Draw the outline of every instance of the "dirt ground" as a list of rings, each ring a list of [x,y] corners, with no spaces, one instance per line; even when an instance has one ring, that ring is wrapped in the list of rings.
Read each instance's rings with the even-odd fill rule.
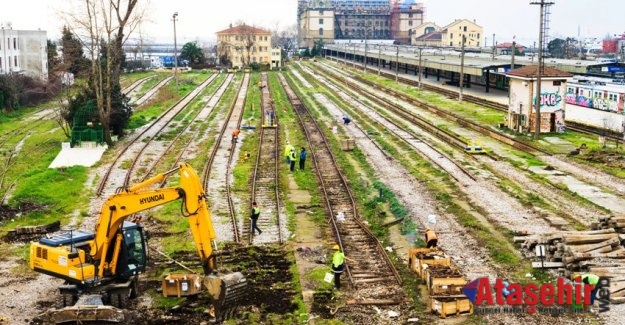
[[[617,168],[621,168],[621,169],[625,168],[625,155],[616,152],[600,151],[594,151],[583,155],[580,158],[584,159],[591,162],[602,163],[610,167]]]

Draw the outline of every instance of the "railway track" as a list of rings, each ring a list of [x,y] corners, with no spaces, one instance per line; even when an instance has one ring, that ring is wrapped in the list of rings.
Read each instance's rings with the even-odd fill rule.
[[[174,78],[170,76],[166,78],[160,82],[155,86],[134,102],[134,103],[137,107],[142,105],[155,95],[158,91],[170,81]]]
[[[353,262],[348,264],[346,268],[347,279],[356,292],[354,296],[359,297],[352,303],[377,305],[386,304],[400,304],[404,298],[400,276],[378,240],[363,223],[359,215],[349,184],[339,168],[329,145],[320,127],[281,74],[280,81],[294,110],[308,142],[310,155],[318,178],[331,227],[338,245]],[[345,215],[345,220],[338,223],[335,217],[340,211]]]
[[[117,189],[128,185],[133,171],[136,166],[141,155],[148,145],[193,99],[218,76],[213,74],[192,91],[164,112],[153,122],[149,125],[143,128],[141,132],[127,143],[120,151],[114,159],[113,163],[106,169],[96,190],[96,195],[102,197],[106,197],[115,193]]]
[[[215,143],[209,152],[207,161],[203,169],[202,177],[204,190],[212,202],[209,206],[213,219],[213,223],[217,233],[221,234],[224,241],[230,239],[224,236],[227,234],[232,234],[231,240],[237,243],[241,242],[240,220],[236,219],[236,211],[232,197],[230,181],[233,158],[236,155],[237,149],[236,143],[233,143],[230,136],[226,135],[226,131],[231,131],[236,128],[240,129],[246,101],[249,81],[250,77],[249,74],[245,74],[238,88],[236,98],[229,107],[228,114],[224,120]],[[230,231],[224,229],[224,224],[219,217],[224,214],[224,209]],[[218,170],[217,165],[220,166]],[[213,171],[220,171],[215,173]]]
[[[154,170],[178,142],[180,138],[188,134],[189,128],[198,120],[200,115],[208,115],[214,106],[209,107],[209,103],[214,100],[219,100],[223,95],[235,76],[231,74],[224,78],[217,88],[217,90],[211,95],[202,109],[198,110],[190,120],[176,135],[173,139],[169,141],[169,145],[165,148],[158,151],[158,157],[154,160],[147,162],[151,165],[147,171],[141,179],[143,181],[150,177]],[[198,133],[194,133],[194,136],[189,136],[187,141],[180,147],[182,147],[174,162],[169,169],[173,169],[180,164],[179,163],[187,149]],[[167,180],[162,180],[160,187],[164,186]]]
[[[351,77],[359,83],[369,86],[393,97],[401,100],[412,105],[426,110],[448,120],[456,123],[461,126],[469,128],[480,133],[519,150],[536,155],[553,155],[550,151],[541,148],[518,140],[504,134],[497,132],[470,120],[461,117],[456,114],[437,107],[420,100],[415,99],[407,95],[389,88],[382,86],[358,76]],[[358,86],[357,84],[344,78],[345,83],[354,86]],[[390,104],[395,105],[386,96],[382,99]]]
[[[252,193],[251,202],[257,202],[261,212],[261,216],[258,221],[259,228],[263,231],[263,235],[256,240],[263,243],[272,242],[283,243],[283,239],[281,227],[281,223],[279,195],[279,152],[280,148],[278,123],[276,118],[275,111],[267,77],[267,73],[262,73],[261,78],[262,84],[265,85],[261,90],[261,114],[259,135],[259,139],[257,147],[257,154],[252,177]],[[250,245],[254,242],[254,233],[251,229],[251,219],[244,228]],[[278,236],[274,240],[273,236]]]
[[[607,131],[592,127],[579,123],[567,121],[566,124],[567,129],[578,132],[591,135],[603,136],[612,141],[623,144],[623,135],[612,131]],[[463,100],[477,105],[494,109],[499,111],[508,112],[508,106],[502,103],[496,102],[479,97],[464,93],[463,94]],[[439,87],[426,83],[422,83],[422,88],[434,92],[444,95],[449,98],[454,99],[458,98],[458,92],[451,90]],[[417,81],[407,78],[399,76],[398,79],[402,83],[417,87],[419,83]],[[379,74],[389,79],[395,79],[395,75],[387,72],[382,72]],[[333,59],[333,61],[340,62],[337,59]]]
[[[127,87],[122,89],[121,92],[126,95],[128,95],[142,84],[148,80],[155,77],[154,75],[146,77],[137,80]]]

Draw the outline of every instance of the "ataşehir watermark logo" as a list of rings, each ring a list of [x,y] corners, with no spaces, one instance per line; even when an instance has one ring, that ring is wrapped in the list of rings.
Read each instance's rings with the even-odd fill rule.
[[[605,312],[609,310],[610,291],[609,290],[610,282],[609,278],[601,277],[596,285],[583,283],[581,277],[577,277],[571,283],[562,278],[558,278],[555,285],[550,283],[538,284],[531,283],[523,285],[518,283],[508,283],[496,278],[495,285],[491,284],[487,277],[476,279],[463,287],[462,291],[475,306],[476,313],[482,312],[487,313],[535,313],[537,310],[542,313],[561,313],[565,311],[570,312],[585,312],[583,306],[591,305],[597,299],[599,307],[599,312]],[[568,309],[552,308],[556,306],[561,307],[578,307]],[[482,307],[495,307],[490,309]]]

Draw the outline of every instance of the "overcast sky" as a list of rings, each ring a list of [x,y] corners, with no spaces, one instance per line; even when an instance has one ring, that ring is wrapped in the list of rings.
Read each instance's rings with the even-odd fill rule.
[[[277,25],[283,28],[296,23],[297,0],[144,0],[149,3],[148,15],[150,21],[144,24],[142,31],[148,39],[155,41],[166,41],[173,38],[172,14],[178,11],[177,34],[180,43],[191,40],[205,40],[214,39],[215,32],[227,28],[229,24],[240,20],[253,24],[272,29]],[[515,34],[518,42],[531,45],[538,37],[539,6],[530,5],[530,0],[416,0],[426,5],[426,21],[432,21],[442,26],[458,18],[475,19],[477,23],[483,26],[487,43],[492,44],[492,33],[496,34],[497,42],[510,41]],[[582,37],[603,37],[607,34],[620,34],[625,32],[623,17],[625,10],[625,0],[556,0],[552,7],[550,36],[555,37],[569,36],[577,37],[579,28]],[[0,23],[11,22],[14,29],[24,29],[31,30],[40,28],[47,30],[49,38],[59,38],[62,22],[58,9],[70,0],[12,0],[3,4],[0,13]]]

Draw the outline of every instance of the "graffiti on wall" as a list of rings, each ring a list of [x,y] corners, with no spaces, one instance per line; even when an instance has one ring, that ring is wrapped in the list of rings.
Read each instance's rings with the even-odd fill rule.
[[[557,92],[543,92],[540,96],[540,106],[542,111],[550,111],[552,112],[562,108],[562,96]],[[536,101],[535,97],[533,100]]]
[[[566,103],[584,107],[593,108],[608,111],[621,113],[623,110],[623,105],[617,101],[609,100],[604,98],[598,97],[591,98],[584,96],[577,96],[572,93],[566,93]]]

